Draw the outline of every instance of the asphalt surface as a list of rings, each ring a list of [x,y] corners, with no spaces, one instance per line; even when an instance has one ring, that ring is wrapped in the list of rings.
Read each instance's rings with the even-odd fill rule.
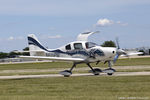
[[[0,79],[20,79],[35,78],[46,78],[50,77],[48,78],[55,77],[64,77],[62,75],[58,74],[46,74],[42,75],[22,75],[8,76],[0,76]],[[116,72],[111,76],[137,76],[146,75],[150,75],[150,72]],[[80,74],[72,74],[70,77],[85,76],[95,76],[91,73],[84,73]],[[100,73],[102,74],[98,75],[99,77],[102,76],[106,76],[110,77],[105,73]]]

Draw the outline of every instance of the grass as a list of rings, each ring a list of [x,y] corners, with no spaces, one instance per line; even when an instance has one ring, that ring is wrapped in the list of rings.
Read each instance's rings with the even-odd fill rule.
[[[128,100],[127,98],[131,99],[132,97],[135,100],[139,98],[146,100],[150,99],[150,76],[96,76],[84,76],[82,77],[71,77],[67,78],[63,77],[51,78],[26,79],[20,79],[4,80],[0,80],[0,100],[120,100],[123,98],[124,100]],[[6,64],[0,65],[0,70],[12,70],[31,69],[37,69],[66,68],[66,69],[71,67],[72,63],[60,62],[48,62],[44,63],[38,63],[16,64]],[[135,66],[144,65],[142,66],[150,65],[150,58],[138,58],[136,59],[120,59],[116,64],[116,66]],[[57,73],[55,72],[17,72],[15,73],[0,73],[0,75],[17,75],[40,74]],[[105,64],[102,63],[96,66],[95,63],[91,66],[97,67],[102,66],[102,68],[107,67],[107,64],[103,65]],[[149,71],[150,69],[134,69],[134,71]],[[119,69],[119,71],[133,71],[130,69]],[[87,65],[83,64],[81,64],[76,67],[84,67]],[[76,71],[73,73],[81,72],[81,73],[86,71]]]
[[[55,72],[57,71],[53,72],[22,72],[8,73],[0,73],[0,76],[7,76],[20,75],[36,75],[49,74],[58,74],[60,72]]]
[[[40,62],[42,63],[36,62],[38,63],[27,63],[13,64],[1,64],[0,66],[0,70],[8,70],[13,69],[11,70],[22,69],[41,69],[56,68],[67,68],[73,65],[71,64],[73,63],[61,62]]]
[[[40,63],[33,63],[17,64],[0,64],[0,70],[8,70],[12,69],[10,70],[23,69],[43,69],[58,68],[70,68],[72,65],[72,63],[62,62],[42,62]],[[150,65],[150,58],[131,58],[127,59],[119,59],[115,65],[116,66],[133,66],[146,65]],[[94,63],[92,63],[92,66],[95,67],[99,67],[99,66],[103,68],[109,66],[106,64],[101,63],[97,65]],[[77,67],[86,67],[88,66],[84,64],[81,64],[77,65]]]
[[[61,62],[36,62],[38,63],[33,63],[17,64],[0,64],[0,71],[7,70],[23,70],[28,69],[26,70],[34,69],[32,70],[36,69],[38,70],[45,69],[49,70],[52,69],[57,69],[62,70],[71,68],[72,64],[73,63]],[[120,67],[127,66],[143,66],[150,65],[150,58],[134,58],[130,59],[119,59],[115,65],[114,67],[115,69],[115,66],[122,66]],[[41,72],[36,71],[35,73],[35,71],[31,72],[33,71],[25,72],[19,72],[15,71],[17,72],[10,72],[4,73],[6,72],[0,72],[0,76],[15,75],[29,75],[33,74],[31,75],[44,74],[56,74],[60,72],[61,71],[49,71]],[[150,71],[150,68],[135,69],[129,68],[131,69],[117,69],[117,71],[122,72],[133,72],[146,71]],[[93,65],[91,66],[100,68],[105,69],[109,65],[101,63],[97,65],[94,63],[91,64]],[[85,73],[89,72],[87,71],[88,69],[84,70],[76,71],[74,69],[73,73]],[[77,68],[83,68],[81,67],[88,68],[87,65],[83,64],[79,64],[78,66],[77,64]]]
[[[149,96],[150,90],[150,76],[129,76],[119,77],[93,76],[85,76],[87,77],[83,77],[57,78],[49,78],[29,79],[9,80],[0,80],[0,100],[117,100],[122,97],[128,98],[127,97],[145,98],[150,99],[150,94]]]
[[[150,65],[150,58],[131,58],[127,59],[122,59],[118,60],[118,62],[114,65],[117,66],[131,66],[144,65]]]

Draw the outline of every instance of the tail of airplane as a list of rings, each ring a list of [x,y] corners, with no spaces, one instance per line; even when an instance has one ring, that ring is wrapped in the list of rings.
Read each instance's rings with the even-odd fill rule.
[[[45,52],[48,51],[45,47],[43,47],[34,34],[30,34],[29,36],[28,34],[28,42],[29,48],[30,56],[45,56]]]

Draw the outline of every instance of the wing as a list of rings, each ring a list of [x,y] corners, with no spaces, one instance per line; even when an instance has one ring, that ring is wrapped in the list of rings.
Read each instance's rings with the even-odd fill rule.
[[[87,32],[79,34],[77,38],[77,41],[87,41],[89,36],[95,33],[99,33],[99,31],[95,31],[97,32]]]
[[[16,50],[18,51],[12,51],[15,53],[29,53],[29,51],[20,51]]]
[[[42,50],[31,50],[29,51],[12,51],[15,53],[24,53],[37,52],[45,52]]]
[[[51,60],[64,61],[68,61],[77,62],[81,62],[85,60],[86,59],[78,58],[73,58],[59,57],[51,57],[37,56],[19,56],[19,58],[26,58],[33,59],[46,60]]]

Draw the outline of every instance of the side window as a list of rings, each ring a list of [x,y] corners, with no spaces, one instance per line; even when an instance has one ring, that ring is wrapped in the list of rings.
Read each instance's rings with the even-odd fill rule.
[[[67,51],[68,50],[71,50],[71,48],[70,44],[65,47]]]
[[[95,47],[97,44],[90,42],[86,42],[85,44],[87,49],[90,48]]]
[[[77,50],[83,49],[82,44],[80,43],[74,43],[74,47],[76,51]]]

